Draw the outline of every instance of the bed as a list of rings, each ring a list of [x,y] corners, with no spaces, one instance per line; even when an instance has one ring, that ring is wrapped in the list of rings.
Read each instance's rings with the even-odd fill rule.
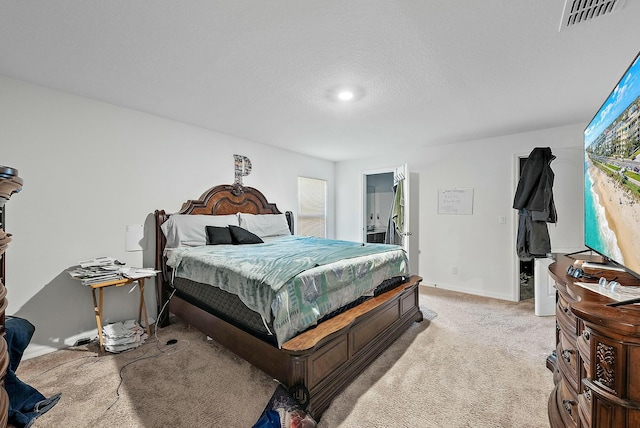
[[[272,241],[287,240],[287,246],[293,246],[298,237],[293,236],[293,217],[291,212],[283,213],[257,189],[236,184],[211,187],[198,200],[187,200],[176,214],[168,214],[163,210],[155,210],[156,234],[156,266],[162,273],[157,284],[158,314],[168,301],[168,312],[203,332],[220,344],[286,385],[306,407],[307,411],[318,420],[336,396],[367,366],[413,323],[423,320],[418,303],[418,287],[421,277],[393,274],[395,268],[365,266],[365,270],[374,272],[350,284],[354,290],[365,287],[369,291],[361,295],[356,291],[347,299],[342,291],[338,300],[325,308],[321,303],[309,311],[287,306],[288,314],[317,312],[317,318],[308,325],[287,326],[284,333],[277,332],[277,309],[267,314],[233,287],[253,288],[252,281],[240,287],[234,277],[225,278],[225,286],[213,287],[204,283],[207,277],[221,278],[219,273],[201,274],[196,268],[192,278],[181,267],[187,262],[179,262],[195,254],[205,258],[220,257],[216,252],[226,247],[247,252],[272,245]],[[286,231],[281,230],[273,240],[266,236],[260,245],[211,245],[201,246],[202,242],[188,243],[187,248],[175,249],[174,236],[167,233],[169,223],[183,221],[225,222],[235,216],[250,220],[283,219]],[[382,257],[400,264],[390,249],[386,255],[377,254],[370,257]],[[292,286],[292,281],[283,282],[282,288],[265,286],[266,293]],[[363,248],[349,248],[344,251],[366,252],[371,245],[358,244]],[[160,326],[168,325],[167,309],[158,320]],[[370,254],[350,254],[349,260],[358,260]],[[224,227],[218,226],[206,231],[217,234]],[[372,292],[366,281],[375,281],[377,286]],[[334,261],[327,259],[329,266],[349,261]],[[219,235],[208,235],[215,240]],[[243,226],[248,224],[239,220]]]

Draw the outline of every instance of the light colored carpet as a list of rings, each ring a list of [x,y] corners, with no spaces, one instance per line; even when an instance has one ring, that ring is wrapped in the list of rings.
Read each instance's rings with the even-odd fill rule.
[[[422,286],[420,301],[426,321],[414,325],[334,400],[319,422],[319,428],[344,427],[548,427],[547,400],[553,388],[552,373],[545,368],[545,359],[554,347],[555,317],[534,317],[532,300],[514,303],[468,295]],[[23,362],[18,372],[19,378],[39,389],[45,396],[62,391],[62,398],[55,407],[36,421],[34,428],[55,427],[251,427],[258,418],[277,385],[271,378],[193,329],[177,324],[158,331],[159,342],[152,340],[137,350],[117,355],[97,356],[92,346],[59,351]],[[166,346],[166,340],[179,339],[176,345]]]

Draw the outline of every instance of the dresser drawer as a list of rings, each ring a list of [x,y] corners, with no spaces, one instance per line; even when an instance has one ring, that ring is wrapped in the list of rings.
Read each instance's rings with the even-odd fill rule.
[[[577,338],[576,341],[576,347],[578,351],[584,367],[585,372],[587,375],[591,372],[589,371],[590,361],[590,332],[584,328],[582,332]]]
[[[578,395],[578,399],[579,407],[580,417],[583,422],[583,426],[590,427],[591,425],[592,394],[591,391],[587,386],[583,386],[583,392]]]
[[[560,370],[564,375],[574,391],[578,391],[579,386],[578,382],[579,376],[578,370],[579,368],[578,364],[579,358],[578,353],[576,349],[575,340],[569,337],[562,332],[560,332],[557,347],[558,362]]]
[[[565,381],[563,381],[558,384],[557,395],[556,394],[557,405],[562,419],[566,427],[576,427],[579,419],[578,408],[578,401],[571,388],[567,385]]]
[[[560,327],[565,333],[573,336],[577,336],[578,332],[578,320],[575,315],[571,312],[569,303],[560,292],[558,295],[556,310],[556,315],[558,323]]]

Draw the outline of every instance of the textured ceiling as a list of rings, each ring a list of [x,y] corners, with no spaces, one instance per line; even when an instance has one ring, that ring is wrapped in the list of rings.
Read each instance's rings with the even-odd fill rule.
[[[185,1],[163,0],[109,0],[1,0],[0,5],[0,75],[29,82],[329,160],[342,160],[418,146],[431,146],[571,124],[587,123],[640,49],[640,6],[636,0],[627,0],[622,10],[558,32],[564,4],[563,0],[356,0],[342,1],[268,0]],[[359,99],[349,104],[336,101],[330,94],[343,85],[358,87]]]

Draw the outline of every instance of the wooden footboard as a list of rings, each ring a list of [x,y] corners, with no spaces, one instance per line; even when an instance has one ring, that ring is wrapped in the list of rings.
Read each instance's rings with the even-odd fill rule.
[[[297,336],[285,343],[281,349],[265,342],[177,297],[171,299],[169,311],[203,332],[228,349],[289,387],[298,386],[300,391],[308,391],[308,412],[318,419],[337,395],[414,322],[423,320],[418,301],[418,287],[422,278],[413,275],[408,281],[396,288],[371,299]]]

